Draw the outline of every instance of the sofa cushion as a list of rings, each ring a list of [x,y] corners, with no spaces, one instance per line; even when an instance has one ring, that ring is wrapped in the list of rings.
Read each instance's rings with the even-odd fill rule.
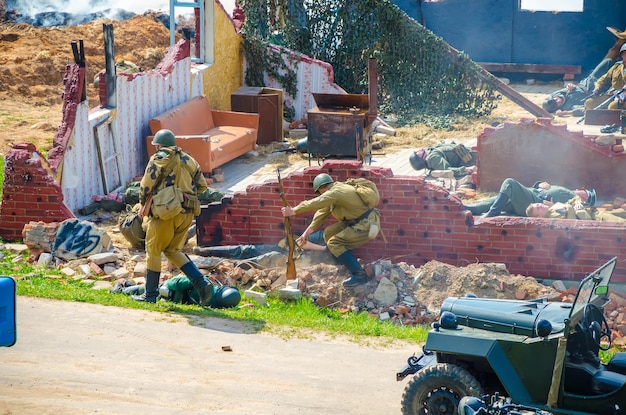
[[[210,105],[206,97],[202,96],[197,96],[188,101],[178,105],[150,120],[148,124],[153,135],[161,129],[169,129],[176,135],[197,135],[214,127],[214,123]]]

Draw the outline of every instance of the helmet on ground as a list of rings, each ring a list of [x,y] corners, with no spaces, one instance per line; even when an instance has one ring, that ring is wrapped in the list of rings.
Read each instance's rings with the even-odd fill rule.
[[[174,133],[170,130],[166,129],[160,129],[154,136],[153,140],[151,144],[154,145],[159,145],[167,147],[175,146],[176,142]]]
[[[559,108],[555,99],[551,97],[549,97],[544,100],[542,104],[542,108],[546,111],[550,113],[553,113]]]
[[[426,160],[427,152],[425,149],[421,149],[412,153],[410,157],[409,158],[410,163],[413,169],[417,170],[421,170],[428,167],[425,158]]]
[[[593,189],[586,189],[587,197],[587,201],[588,205],[592,207],[595,205],[596,201],[596,191]]]
[[[230,286],[223,286],[218,289],[213,295],[211,302],[215,304],[215,307],[222,308],[231,308],[237,306],[241,300],[241,295],[239,291],[235,288]]]
[[[319,188],[322,186],[333,182],[333,179],[329,175],[325,173],[321,173],[316,176],[313,182],[313,187],[315,192],[318,192]]]
[[[476,397],[472,396],[464,396],[460,401],[458,405],[458,415],[473,415],[481,413],[487,413],[486,406],[483,401]]]
[[[626,51],[626,43],[624,43],[620,48],[620,56],[622,52]]]

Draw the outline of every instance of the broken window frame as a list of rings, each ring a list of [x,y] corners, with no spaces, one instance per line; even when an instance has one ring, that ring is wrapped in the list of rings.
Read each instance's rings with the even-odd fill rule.
[[[193,9],[194,20],[195,18],[195,9],[199,9],[198,17],[201,24],[196,25],[199,29],[199,37],[196,33],[191,40],[191,61],[197,63],[213,63],[214,55],[212,52],[213,48],[208,46],[214,44],[212,27],[213,23],[213,7],[209,7],[206,11],[205,6],[207,0],[196,0],[193,2],[186,1],[170,0],[170,45],[175,45],[176,21],[176,8],[189,8]],[[199,52],[200,56],[194,56],[195,50],[195,42],[200,43]],[[205,11],[209,15],[205,17]],[[214,4],[211,0],[210,4]]]
[[[557,13],[560,12],[584,12],[584,0],[519,0],[519,9],[522,11],[530,11],[534,12],[538,11],[553,12]]]

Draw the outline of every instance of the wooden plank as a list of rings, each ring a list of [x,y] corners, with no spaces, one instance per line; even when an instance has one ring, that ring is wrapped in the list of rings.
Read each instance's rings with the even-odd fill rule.
[[[504,63],[480,62],[477,64],[490,72],[517,73],[528,73],[551,74],[581,74],[581,66],[577,65],[560,65],[538,64],[505,63]]]
[[[476,64],[477,71],[481,78],[492,85],[505,96],[535,116],[545,118],[553,118],[553,115],[546,111],[541,107],[528,99],[501,81],[496,77],[478,64]],[[454,55],[459,55],[460,52],[451,46],[448,45],[448,50]]]

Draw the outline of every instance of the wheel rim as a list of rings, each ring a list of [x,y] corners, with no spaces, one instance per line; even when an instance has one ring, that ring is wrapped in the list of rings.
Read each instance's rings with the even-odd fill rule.
[[[444,388],[436,389],[430,392],[424,403],[424,407],[427,414],[455,414],[459,397],[452,390]]]

